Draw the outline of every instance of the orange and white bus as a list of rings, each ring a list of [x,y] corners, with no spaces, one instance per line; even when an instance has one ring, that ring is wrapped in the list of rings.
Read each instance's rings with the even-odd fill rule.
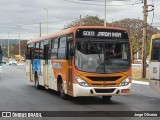
[[[26,71],[27,75],[31,81],[35,83],[36,88],[43,86],[47,89],[52,89],[59,92],[61,97],[65,99],[67,95],[75,97],[82,96],[102,96],[103,99],[109,99],[115,95],[127,95],[130,93],[131,83],[131,66],[130,45],[127,31],[125,29],[109,27],[97,26],[77,26],[62,31],[55,34],[53,34],[42,37],[28,41],[26,56]]]
[[[149,84],[151,88],[160,93],[160,33],[158,34],[156,34],[152,35],[152,36],[150,44],[150,48],[149,63],[150,61],[149,66],[149,71],[150,75]]]

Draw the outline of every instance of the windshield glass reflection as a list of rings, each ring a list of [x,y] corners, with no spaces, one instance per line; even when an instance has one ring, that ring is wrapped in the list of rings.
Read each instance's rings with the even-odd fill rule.
[[[124,41],[114,41],[110,42],[102,41],[95,41],[89,40],[87,41],[79,41],[76,43],[76,47],[75,64],[76,68],[82,71],[90,72],[107,73],[111,73],[118,72],[127,71],[130,66],[129,47],[129,46],[128,42]]]

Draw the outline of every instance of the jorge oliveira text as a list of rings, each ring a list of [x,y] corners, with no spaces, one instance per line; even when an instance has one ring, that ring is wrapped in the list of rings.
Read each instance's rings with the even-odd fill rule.
[[[143,113],[136,113],[135,112],[134,117],[158,117],[157,113],[149,113],[145,112]]]

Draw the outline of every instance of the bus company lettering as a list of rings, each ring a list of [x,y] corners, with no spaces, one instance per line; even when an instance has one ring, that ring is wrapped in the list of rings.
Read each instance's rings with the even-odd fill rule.
[[[52,67],[55,68],[62,68],[62,67],[61,63],[52,63]]]
[[[121,36],[121,33],[117,32],[98,32],[97,36],[100,37],[110,37],[121,38],[122,34]]]
[[[95,36],[95,32],[93,31],[83,31],[83,36]]]

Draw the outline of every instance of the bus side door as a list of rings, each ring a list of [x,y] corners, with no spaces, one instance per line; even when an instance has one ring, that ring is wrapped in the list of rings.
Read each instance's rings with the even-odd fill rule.
[[[67,40],[67,48],[68,54],[67,52],[68,66],[68,82],[67,83],[69,95],[70,93],[72,95],[73,94],[73,90],[72,79],[72,74],[73,76],[72,71],[72,64],[73,54],[72,56],[73,52],[72,54],[73,50],[73,40],[69,40],[68,42]]]
[[[44,81],[44,85],[47,89],[49,86],[49,70],[48,72],[49,66],[48,68],[49,64],[48,66],[49,62],[50,54],[49,56],[50,52],[49,54],[49,44],[45,45],[44,46],[44,61],[43,70],[43,74],[44,78],[43,76]]]
[[[26,74],[28,79],[32,82],[34,81],[34,76],[32,70],[32,62],[34,54],[34,48],[32,47],[31,49],[30,47],[28,51],[27,49],[26,56]]]

